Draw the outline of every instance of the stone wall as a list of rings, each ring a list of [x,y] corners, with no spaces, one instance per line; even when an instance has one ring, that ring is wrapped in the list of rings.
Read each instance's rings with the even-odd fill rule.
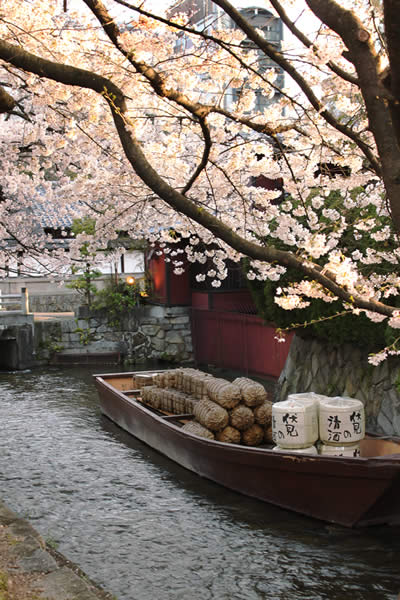
[[[132,364],[161,359],[169,362],[188,363],[193,362],[193,352],[189,308],[183,307],[149,306],[137,307],[126,313],[117,325],[111,325],[108,321],[107,314],[103,311],[93,311],[84,317],[54,321],[43,321],[35,322],[35,342],[37,358],[40,361],[47,360],[56,354],[59,356],[119,353],[123,362]]]
[[[374,367],[368,363],[368,354],[350,345],[334,346],[315,340],[307,340],[294,336],[287,360],[278,382],[275,400],[285,400],[288,394],[311,391],[329,396],[346,396],[356,398],[362,401],[365,408],[367,429],[380,434],[391,435],[400,435],[400,360],[394,357]]]

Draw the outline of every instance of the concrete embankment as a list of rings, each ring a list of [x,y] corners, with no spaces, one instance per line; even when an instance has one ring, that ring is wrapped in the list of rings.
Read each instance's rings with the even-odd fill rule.
[[[19,516],[11,510],[0,500],[0,599],[12,598],[17,600],[30,598],[52,600],[115,600],[115,597],[90,580],[80,568],[48,545],[28,521]]]

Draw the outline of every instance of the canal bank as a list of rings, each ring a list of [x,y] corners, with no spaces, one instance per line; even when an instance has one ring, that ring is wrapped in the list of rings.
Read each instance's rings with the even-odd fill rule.
[[[46,365],[52,363],[67,365],[76,364],[144,364],[150,361],[174,362],[176,364],[192,364],[194,359],[192,341],[190,314],[188,307],[169,307],[154,305],[136,306],[117,317],[111,317],[107,310],[88,311],[86,307],[81,307],[76,317],[73,312],[53,313],[38,313],[20,314],[15,311],[0,311],[0,370],[22,370]]]
[[[41,598],[48,600],[111,600],[116,598],[91,580],[82,570],[43,540],[39,533],[24,519],[11,510],[0,500],[0,600],[37,600]]]

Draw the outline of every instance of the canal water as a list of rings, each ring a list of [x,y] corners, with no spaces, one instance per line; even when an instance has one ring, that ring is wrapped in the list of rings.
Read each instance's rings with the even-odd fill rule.
[[[175,465],[117,428],[100,414],[90,368],[47,368],[17,373],[0,373],[0,496],[8,506],[30,521],[46,540],[56,545],[59,551],[82,568],[88,575],[121,600],[396,600],[400,589],[400,529],[376,528],[358,531],[323,524],[243,497],[202,479]]]

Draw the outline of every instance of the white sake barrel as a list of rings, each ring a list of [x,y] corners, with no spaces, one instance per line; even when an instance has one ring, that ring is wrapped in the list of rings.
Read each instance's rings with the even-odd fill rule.
[[[365,434],[365,417],[364,408],[362,402],[356,399],[341,397],[334,397],[319,401],[319,435],[322,442],[331,445],[341,445],[354,444],[364,438]]]
[[[360,457],[360,445],[359,443],[344,445],[345,446],[335,445],[327,445],[322,442],[319,446],[319,454],[329,456],[352,457]]]
[[[314,455],[318,454],[318,451],[315,445],[304,448],[283,448],[279,446],[275,446],[273,447],[273,451],[277,452],[286,453],[307,454]]]
[[[282,448],[290,449],[293,448],[306,448],[312,446],[318,438],[318,404],[315,399],[308,398],[303,398],[300,400],[294,399],[289,396],[287,400],[274,403],[272,407],[272,431],[274,443]]]

